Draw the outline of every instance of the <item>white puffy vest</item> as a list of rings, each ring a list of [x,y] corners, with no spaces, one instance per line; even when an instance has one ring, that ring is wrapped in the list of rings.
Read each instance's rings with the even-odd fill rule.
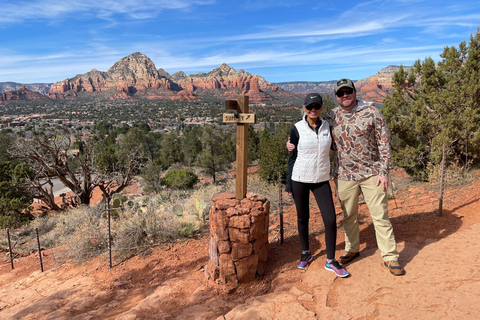
[[[291,179],[294,181],[308,183],[317,183],[330,180],[330,163],[329,154],[331,143],[331,138],[329,125],[327,121],[322,121],[322,124],[318,131],[318,135],[309,126],[306,120],[302,120],[294,124],[299,134],[299,141],[297,147],[297,157],[293,167]]]

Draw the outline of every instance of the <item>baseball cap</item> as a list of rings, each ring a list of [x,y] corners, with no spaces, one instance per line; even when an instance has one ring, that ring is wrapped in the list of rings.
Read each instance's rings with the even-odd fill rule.
[[[317,103],[318,104],[323,105],[322,97],[317,93],[310,93],[306,95],[304,102],[304,106],[307,106],[313,103]]]
[[[352,81],[349,79],[344,78],[337,81],[334,86],[334,91],[336,94],[338,90],[344,87],[347,87],[355,90],[355,87]]]

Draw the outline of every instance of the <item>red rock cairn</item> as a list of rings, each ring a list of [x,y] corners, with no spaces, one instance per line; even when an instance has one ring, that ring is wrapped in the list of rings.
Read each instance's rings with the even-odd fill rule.
[[[206,276],[217,283],[233,286],[254,280],[256,275],[261,275],[265,273],[269,247],[268,238],[269,215],[270,203],[267,199],[256,194],[248,193],[245,199],[237,200],[234,193],[220,193],[213,197],[209,217],[210,224],[209,261],[206,267]]]

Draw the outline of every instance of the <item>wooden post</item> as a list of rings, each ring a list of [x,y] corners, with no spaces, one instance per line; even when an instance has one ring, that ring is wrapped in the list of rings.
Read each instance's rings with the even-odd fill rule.
[[[237,123],[237,133],[236,156],[236,199],[242,200],[246,197],[247,189],[247,176],[248,154],[248,123]],[[238,113],[249,113],[249,96],[237,96],[238,106]]]
[[[439,217],[442,216],[443,206],[444,183],[445,173],[445,167],[446,149],[446,145],[444,142],[443,147],[442,157],[441,172],[440,192],[439,205],[439,210],[438,215]]]
[[[223,121],[226,123],[237,123],[236,158],[236,199],[240,200],[246,198],[247,188],[247,176],[248,154],[248,127],[249,123],[256,123],[256,114],[248,114],[249,108],[249,96],[237,96],[237,100],[226,100],[226,110],[236,110],[237,114],[223,114]]]

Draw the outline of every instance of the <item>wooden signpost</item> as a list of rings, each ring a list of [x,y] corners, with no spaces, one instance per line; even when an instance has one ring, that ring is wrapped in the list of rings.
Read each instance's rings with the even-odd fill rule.
[[[236,110],[237,114],[223,114],[223,122],[228,123],[237,123],[236,159],[236,199],[240,200],[246,198],[247,188],[247,175],[248,153],[248,125],[251,123],[256,123],[256,115],[252,113],[249,113],[249,96],[237,96],[237,100],[226,100],[226,110]]]

